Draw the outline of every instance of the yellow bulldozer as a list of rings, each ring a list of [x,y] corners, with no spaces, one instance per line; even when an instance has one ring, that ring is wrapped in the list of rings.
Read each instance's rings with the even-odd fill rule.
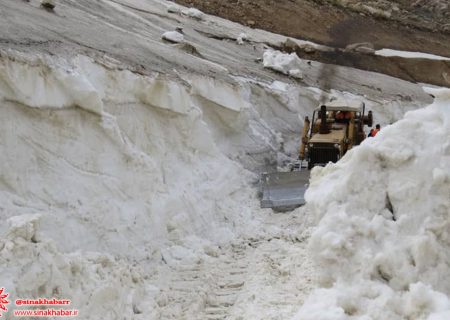
[[[373,126],[373,120],[372,112],[370,110],[366,116],[364,103],[355,101],[347,102],[334,101],[327,104],[322,105],[313,112],[312,121],[307,117],[305,119],[304,127],[299,155],[299,160],[307,160],[309,170],[318,165],[325,165],[329,162],[336,162],[349,150],[363,141],[366,136],[364,129],[364,125]]]
[[[367,137],[363,127],[373,125],[373,116],[371,110],[365,115],[365,103],[358,101],[350,101],[337,100],[321,105],[313,111],[312,119],[305,118],[298,159],[299,161],[291,165],[291,171],[285,172],[263,173],[262,178],[262,192],[261,207],[279,209],[296,207],[305,203],[304,194],[308,186],[310,173],[308,172],[315,166],[324,166],[330,162],[336,162],[344,156],[347,151],[360,144]],[[308,166],[302,166],[305,161]]]

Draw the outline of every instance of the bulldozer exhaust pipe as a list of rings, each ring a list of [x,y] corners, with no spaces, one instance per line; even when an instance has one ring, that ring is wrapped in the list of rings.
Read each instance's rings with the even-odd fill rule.
[[[321,120],[319,132],[321,134],[328,134],[330,131],[327,124],[326,107],[327,106],[323,105],[321,107],[320,114],[320,118]]]
[[[367,116],[366,117],[365,115],[363,120],[365,125],[369,126],[367,127],[372,127],[373,125],[373,115],[372,111],[369,111]]]

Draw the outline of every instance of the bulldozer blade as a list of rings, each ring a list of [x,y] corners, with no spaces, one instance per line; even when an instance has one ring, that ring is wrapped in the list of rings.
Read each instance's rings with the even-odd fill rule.
[[[295,208],[305,204],[304,194],[309,184],[310,171],[306,170],[301,171],[264,173],[261,180],[262,184],[262,191],[261,208],[272,208],[276,209]]]

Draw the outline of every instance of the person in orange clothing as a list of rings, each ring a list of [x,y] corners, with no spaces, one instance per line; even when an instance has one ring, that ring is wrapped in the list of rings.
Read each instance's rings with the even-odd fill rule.
[[[352,112],[344,111],[338,111],[335,117],[335,121],[338,123],[348,123],[353,117],[353,116]]]
[[[380,130],[381,128],[380,124],[377,124],[375,128],[373,130],[372,128],[369,134],[368,137],[375,137]]]
[[[353,116],[352,112],[347,111],[347,112],[344,113],[344,119],[349,120],[350,120],[354,117]]]

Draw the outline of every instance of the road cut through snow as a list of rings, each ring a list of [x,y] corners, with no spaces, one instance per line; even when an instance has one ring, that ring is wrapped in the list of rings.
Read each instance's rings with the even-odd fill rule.
[[[1,13],[15,20],[2,19],[0,32],[7,41],[0,43],[0,217],[5,223],[0,224],[0,284],[15,298],[68,298],[84,319],[195,319],[200,314],[210,318],[285,319],[294,315],[311,290],[318,285],[306,243],[315,216],[304,208],[284,216],[260,209],[256,185],[259,173],[296,158],[303,118],[310,115],[320,97],[364,100],[382,125],[399,120],[406,111],[423,106],[428,98],[417,85],[381,75],[338,66],[333,90],[323,93],[317,86],[322,64],[295,60],[303,81],[266,69],[258,61],[264,54],[264,41],[271,42],[285,38],[205,15],[195,19],[167,11],[167,2],[126,0],[117,2],[65,1],[58,3],[55,15],[41,9],[36,2],[5,0],[0,3]],[[186,48],[161,41],[163,32],[176,30],[181,24],[186,42],[197,49],[200,55],[190,54]],[[244,31],[248,36],[241,46],[235,42],[217,39],[218,35],[239,35]],[[114,44],[104,37],[107,32],[115,40]]]

